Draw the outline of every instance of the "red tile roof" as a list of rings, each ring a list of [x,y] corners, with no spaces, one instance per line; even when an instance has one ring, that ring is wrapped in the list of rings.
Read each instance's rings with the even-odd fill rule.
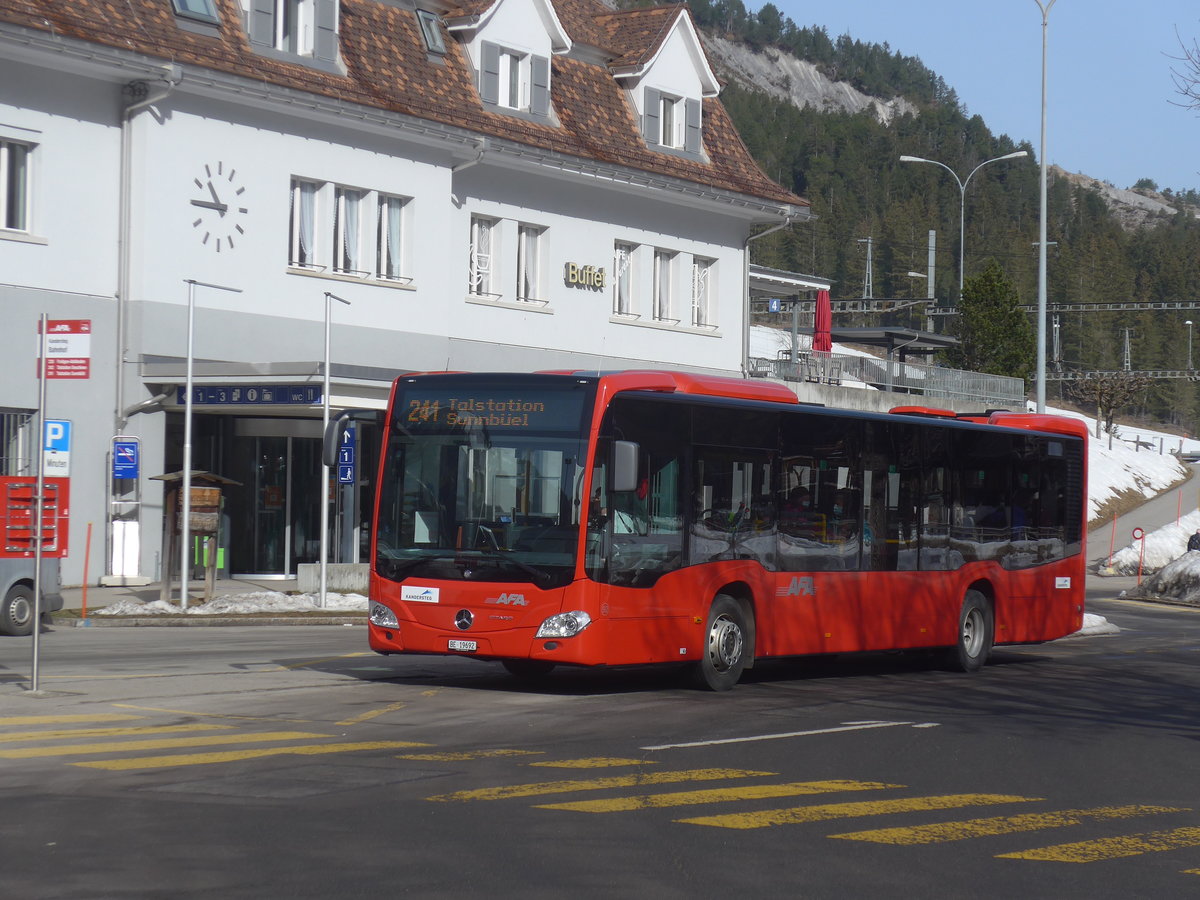
[[[552,103],[560,124],[541,123],[492,111],[479,100],[473,69],[462,45],[448,38],[445,59],[430,58],[413,12],[373,0],[341,0],[339,33],[345,76],[251,51],[238,0],[216,0],[222,23],[213,35],[181,27],[169,0],[0,0],[0,22],[64,37],[219,72],[340,101],[411,116],[577,158],[627,167],[781,204],[808,206],[807,202],[769,179],[751,158],[719,100],[704,100],[703,145],[709,161],[705,162],[651,150],[643,141],[633,107],[607,68],[565,56],[553,56]],[[642,61],[654,52],[680,7],[664,7],[616,13],[595,0],[552,0],[566,31],[577,41],[605,49],[623,63]],[[466,14],[487,10],[491,0],[467,1],[457,11]]]

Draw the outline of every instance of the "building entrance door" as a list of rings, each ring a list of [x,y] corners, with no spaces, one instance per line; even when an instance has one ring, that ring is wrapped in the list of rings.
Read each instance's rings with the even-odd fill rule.
[[[320,437],[304,433],[320,430],[320,423],[307,420],[241,420],[236,422],[229,467],[231,476],[241,483],[240,502],[232,505],[230,525],[231,562],[235,576],[272,577],[288,578],[296,574],[298,564],[320,561]],[[331,540],[330,557],[337,552]]]

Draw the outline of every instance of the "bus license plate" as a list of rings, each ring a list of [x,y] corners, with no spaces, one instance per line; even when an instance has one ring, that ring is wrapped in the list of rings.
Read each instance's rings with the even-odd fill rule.
[[[452,651],[456,651],[473,652],[477,650],[477,641],[459,640],[452,639],[448,641],[448,649]]]

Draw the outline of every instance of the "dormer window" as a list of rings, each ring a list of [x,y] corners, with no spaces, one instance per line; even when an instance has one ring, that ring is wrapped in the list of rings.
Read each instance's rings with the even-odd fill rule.
[[[699,155],[701,148],[701,105],[699,100],[679,97],[647,86],[644,94],[643,135],[649,145],[678,150]]]
[[[251,45],[257,52],[288,57],[308,57],[319,63],[335,63],[337,55],[337,26],[338,0],[251,0],[248,24]],[[184,0],[195,4],[199,0]]]
[[[480,95],[484,102],[509,110],[524,112],[541,117],[549,116],[549,58],[483,41],[481,45],[482,61],[480,76]]]

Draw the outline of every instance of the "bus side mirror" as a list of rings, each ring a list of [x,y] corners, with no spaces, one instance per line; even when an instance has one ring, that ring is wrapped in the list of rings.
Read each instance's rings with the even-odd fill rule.
[[[353,416],[353,412],[348,410],[342,412],[330,420],[323,436],[322,455],[322,462],[327,467],[332,468],[338,466],[338,451],[341,444],[343,431]]]
[[[637,488],[639,445],[635,442],[618,440],[613,442],[611,491],[631,491]]]

